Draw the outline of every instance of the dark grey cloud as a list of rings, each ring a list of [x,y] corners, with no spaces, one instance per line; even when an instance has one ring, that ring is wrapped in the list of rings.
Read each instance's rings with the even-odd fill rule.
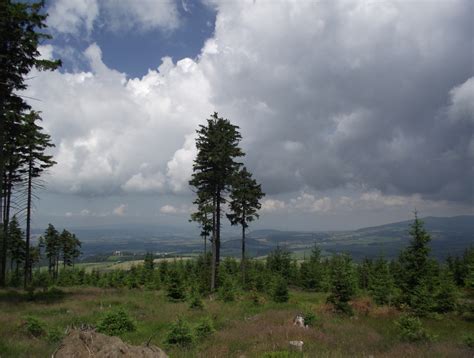
[[[214,45],[218,50],[203,61],[212,63],[213,70],[211,80],[215,103],[240,124],[244,132],[249,160],[269,193],[283,192],[306,185],[319,191],[349,185],[379,190],[387,194],[420,194],[427,199],[469,201],[473,199],[473,154],[474,111],[465,102],[474,102],[473,79],[473,54],[472,1],[441,2],[427,1],[423,2],[325,2],[284,5],[264,2],[244,5],[226,2],[220,4]],[[300,143],[297,148],[285,147],[286,142]]]

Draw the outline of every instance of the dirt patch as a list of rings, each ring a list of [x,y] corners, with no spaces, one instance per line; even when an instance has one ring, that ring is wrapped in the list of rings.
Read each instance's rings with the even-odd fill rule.
[[[93,330],[72,330],[63,340],[57,351],[53,355],[54,358],[64,358],[113,357],[131,357],[154,358],[169,358],[160,348],[154,346],[134,346],[126,344],[119,337],[113,337],[98,333]]]

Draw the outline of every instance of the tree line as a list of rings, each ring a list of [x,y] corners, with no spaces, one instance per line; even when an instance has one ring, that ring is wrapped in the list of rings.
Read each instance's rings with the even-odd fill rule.
[[[52,38],[43,32],[46,27],[45,23],[47,15],[43,12],[44,2],[15,2],[5,0],[0,2],[0,245],[0,286],[6,286],[8,255],[18,249],[8,246],[15,241],[10,237],[16,234],[9,230],[19,223],[20,219],[25,222],[26,231],[23,263],[24,279],[24,287],[28,285],[31,279],[31,268],[35,253],[30,246],[31,225],[34,191],[42,186],[40,176],[55,163],[46,150],[54,146],[49,135],[45,133],[40,125],[41,117],[40,113],[32,110],[20,92],[27,88],[27,75],[34,68],[41,70],[54,70],[61,65],[61,61],[40,59],[39,46],[43,40]]]
[[[467,249],[462,257],[450,258],[444,263],[440,263],[429,256],[430,236],[425,230],[421,221],[416,217],[410,229],[411,241],[398,258],[390,261],[383,258],[371,259],[367,258],[357,264],[349,255],[339,254],[324,258],[319,246],[314,246],[309,257],[302,262],[293,259],[290,252],[280,246],[263,259],[245,259],[246,277],[242,277],[241,262],[231,257],[224,258],[220,265],[217,289],[211,292],[212,253],[201,254],[197,259],[156,260],[153,254],[147,253],[143,265],[132,266],[129,270],[117,270],[107,271],[76,269],[60,270],[56,277],[44,271],[35,271],[34,282],[38,285],[51,285],[68,286],[81,285],[108,288],[127,288],[131,289],[164,290],[171,301],[189,301],[190,306],[199,306],[202,298],[211,294],[224,301],[234,301],[241,295],[250,296],[257,303],[270,299],[279,302],[287,302],[291,295],[291,288],[325,294],[328,303],[338,312],[352,314],[351,302],[358,296],[370,296],[375,304],[399,307],[419,316],[456,311],[474,319],[473,307],[463,297],[465,292],[474,292],[474,247]]]
[[[62,268],[73,267],[81,253],[81,242],[74,234],[65,229],[60,232],[51,224],[49,224],[43,235],[39,237],[37,244],[30,247],[30,260],[29,269],[32,270],[36,264],[38,272],[41,266],[47,266],[47,273],[51,279],[47,282],[54,282],[58,278],[61,265]],[[23,284],[26,273],[24,269],[24,265],[26,258],[26,246],[25,233],[21,228],[15,216],[9,222],[9,241],[7,258],[10,268],[6,276],[6,284],[11,287],[17,287]]]

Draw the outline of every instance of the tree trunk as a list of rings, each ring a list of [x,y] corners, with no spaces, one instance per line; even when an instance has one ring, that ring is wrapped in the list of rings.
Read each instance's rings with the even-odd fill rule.
[[[4,198],[4,204],[3,227],[3,236],[1,258],[0,286],[6,286],[6,276],[7,262],[8,240],[8,229],[10,213],[11,195],[11,173],[8,180],[5,180],[5,186],[6,192]]]
[[[241,262],[241,266],[242,278],[242,282],[245,283],[245,243],[245,225],[242,224],[242,243]]]
[[[5,231],[4,212],[5,207],[3,204],[4,195],[5,191],[4,187],[5,165],[5,153],[4,149],[6,128],[5,124],[6,104],[7,91],[6,86],[6,79],[2,76],[0,79],[0,146],[0,231],[2,235],[1,246],[2,254],[0,257],[0,287],[5,287],[6,275],[5,271],[6,267],[6,263],[3,259],[4,246],[6,249],[6,236],[4,235]],[[2,54],[6,54],[5,49],[6,45],[3,40],[0,46]]]
[[[32,161],[30,160],[28,168],[28,174],[27,197],[27,206],[26,229],[26,240],[25,257],[24,280],[24,288],[26,289],[30,281],[31,277],[30,252],[30,227],[31,223],[32,195]]]
[[[212,234],[212,252],[211,273],[211,285],[210,289],[212,293],[215,289],[216,285],[216,264],[217,260],[216,251],[217,253],[216,244],[216,199],[214,196],[213,201],[213,210],[212,227],[213,225]]]
[[[215,271],[216,283],[215,287],[219,286],[218,285],[219,266],[220,260],[220,224],[221,210],[220,203],[221,199],[221,195],[220,188],[217,193],[216,204],[217,204],[216,209],[216,235],[215,239],[216,254]]]
[[[207,240],[207,235],[203,235],[204,241],[204,257],[206,257],[207,251],[207,246],[206,248]]]

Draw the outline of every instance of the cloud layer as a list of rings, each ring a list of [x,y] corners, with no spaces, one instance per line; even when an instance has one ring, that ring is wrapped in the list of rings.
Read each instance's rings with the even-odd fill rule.
[[[133,30],[144,31],[156,29],[160,29],[168,31],[176,29],[179,25],[179,20],[177,4],[174,0],[142,0],[138,1],[108,0],[53,0],[49,8],[49,16],[48,23],[50,27],[60,33],[78,36],[83,30],[89,35],[96,26],[111,31],[121,32]]]
[[[268,212],[294,207],[316,212],[329,210],[336,205],[333,198],[316,196],[308,192],[353,188],[355,192],[373,193],[366,201],[399,200],[404,197],[443,201],[472,202],[474,173],[474,77],[473,69],[472,2],[464,1],[407,3],[402,1],[367,2],[357,1],[305,2],[223,1],[212,4],[217,8],[215,35],[206,42],[198,59],[164,60],[141,78],[131,78],[108,67],[102,61],[100,48],[94,43],[84,52],[91,70],[77,73],[42,73],[31,82],[28,96],[42,99],[33,107],[43,111],[45,125],[55,141],[57,166],[52,169],[49,181],[53,190],[84,195],[108,195],[127,192],[146,193],[186,193],[194,154],[194,131],[215,109],[241,127],[248,164],[269,195],[303,190],[292,202],[285,202],[270,198],[263,205]],[[132,26],[173,28],[179,21],[171,2],[158,2],[167,8],[159,12],[171,14],[164,23],[144,6],[126,10],[124,2],[90,0],[89,6],[73,6],[71,2],[56,1],[51,8],[50,24],[59,31],[91,30],[102,7],[113,6],[112,16],[130,16]],[[55,21],[55,11],[69,15]]]

